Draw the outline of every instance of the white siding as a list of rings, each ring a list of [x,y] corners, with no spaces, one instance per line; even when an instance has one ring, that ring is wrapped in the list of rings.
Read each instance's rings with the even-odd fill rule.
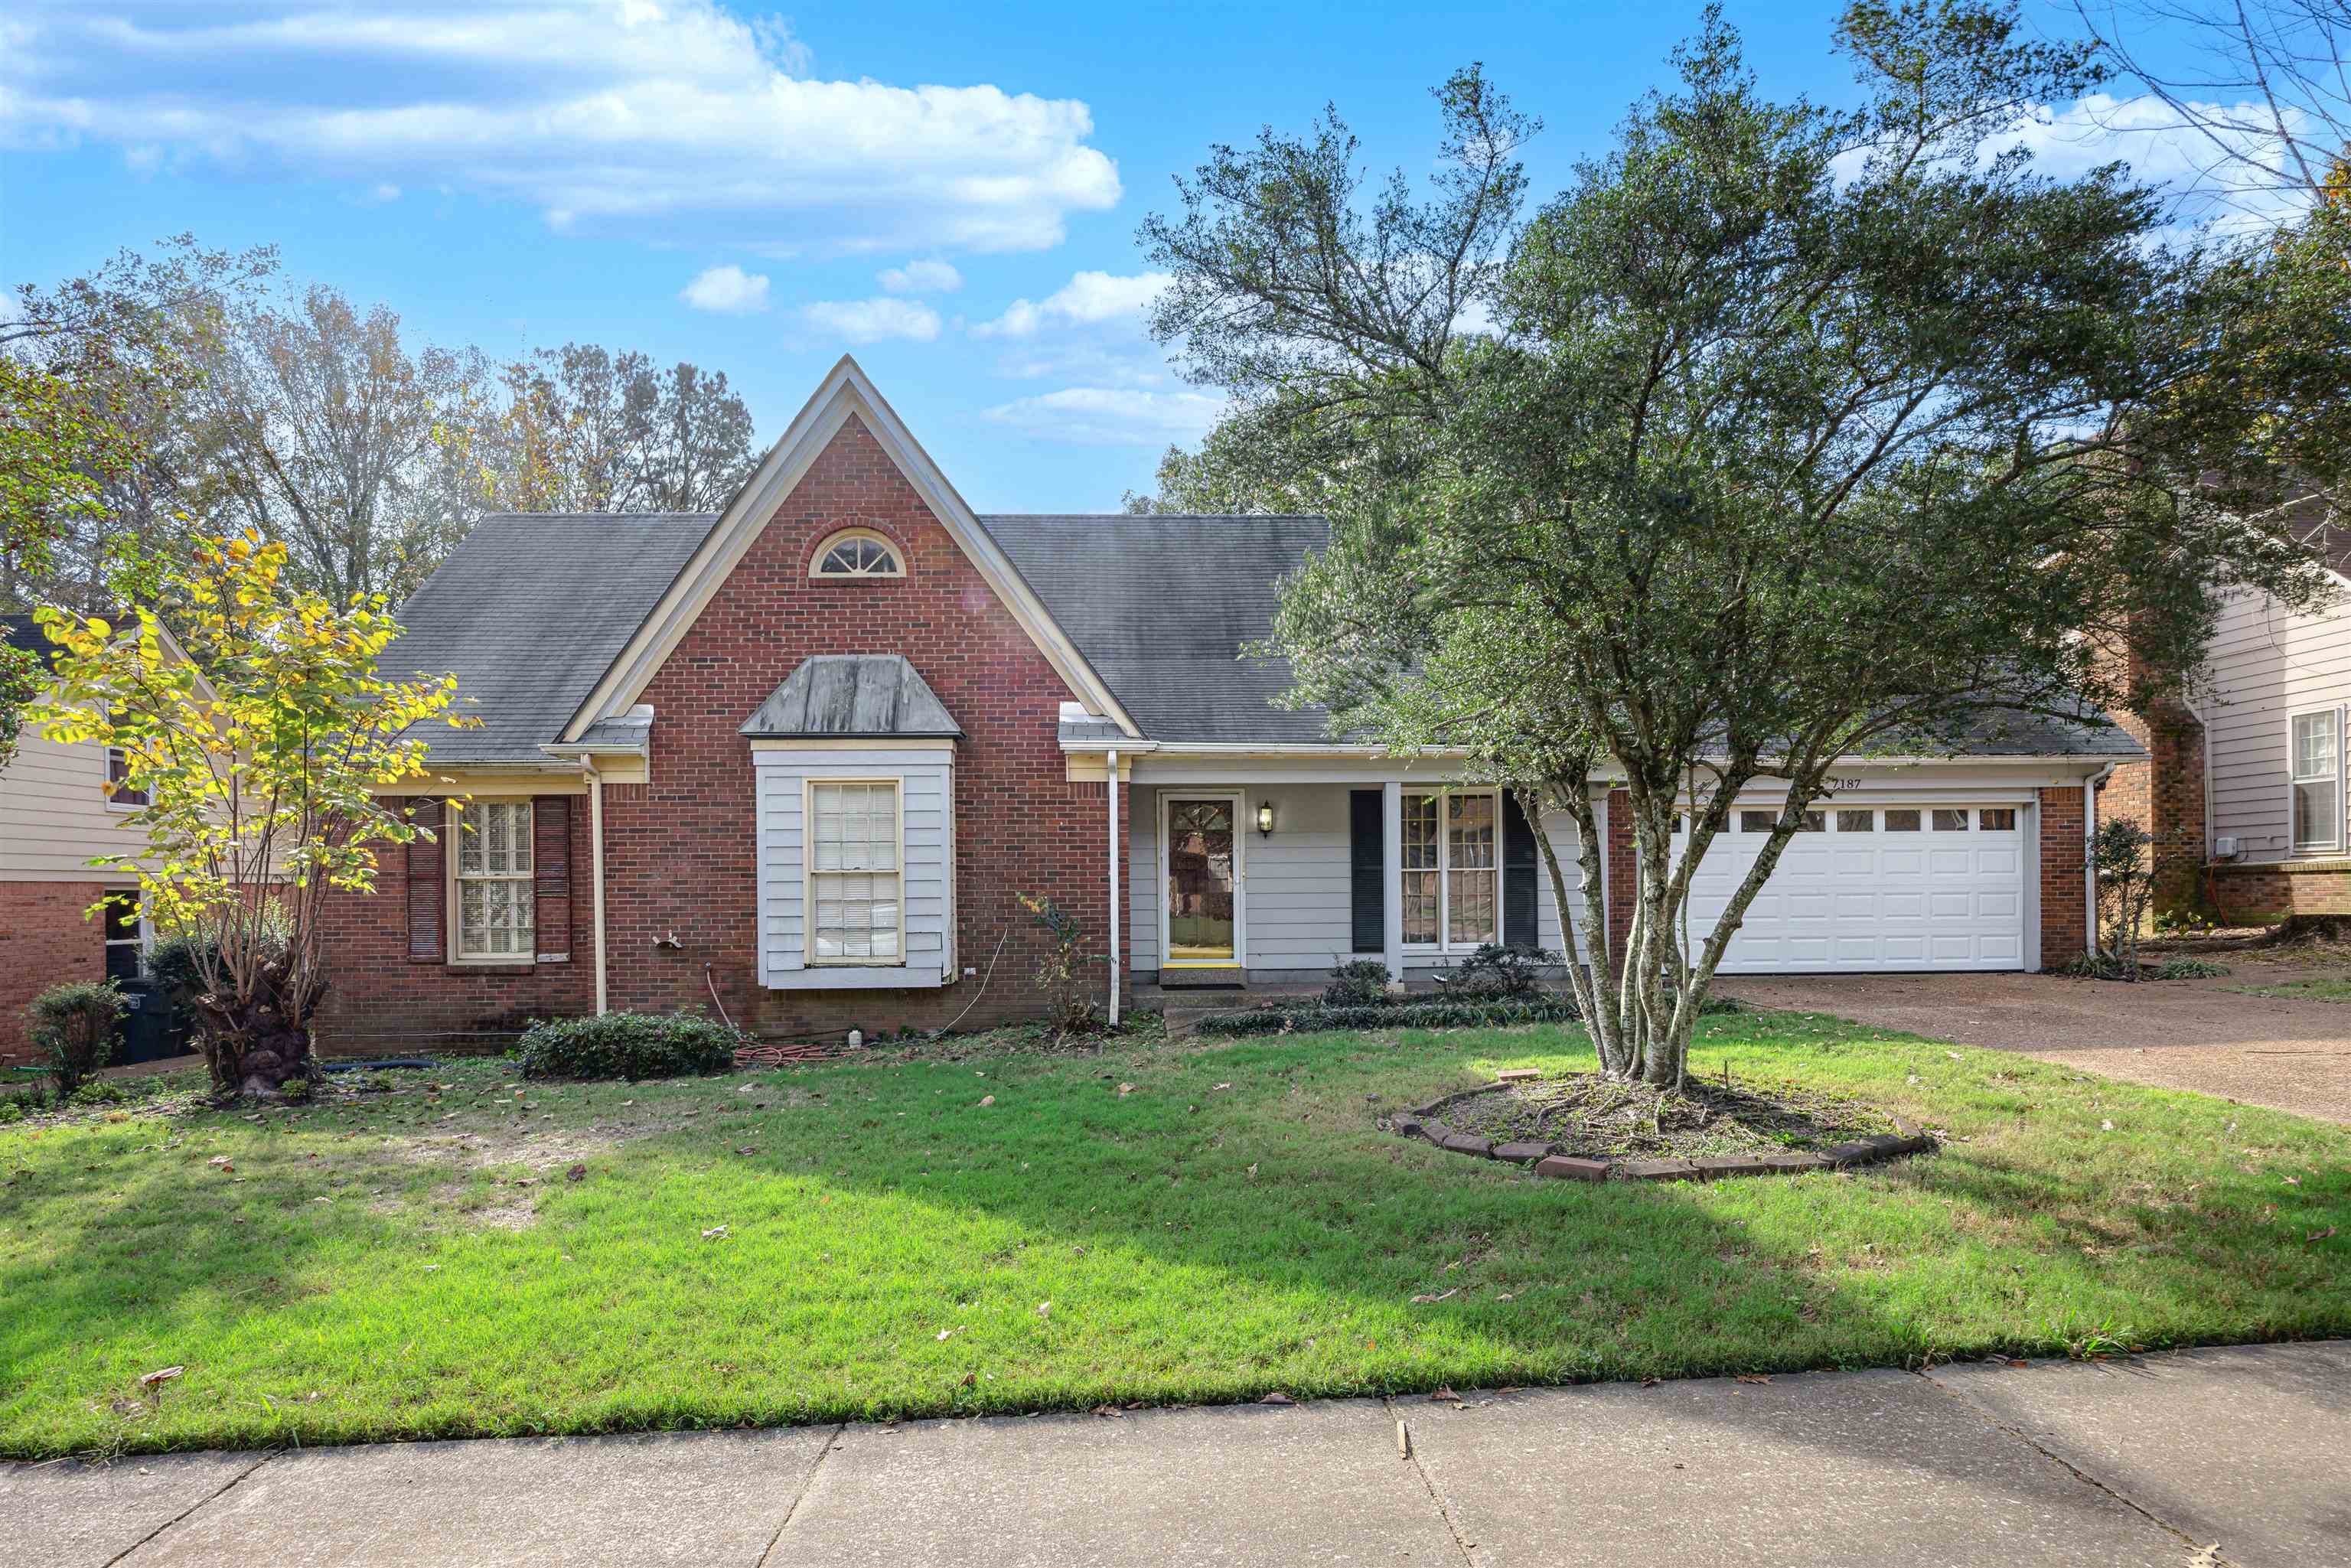
[[[2236,595],[2224,608],[2207,661],[2213,690],[2199,703],[2207,729],[2213,835],[2235,836],[2244,861],[2277,861],[2289,856],[2287,723],[2292,713],[2351,703],[2351,608],[2304,615],[2289,614],[2266,594]]]
[[[1143,785],[1133,788],[1127,854],[1132,968],[1142,973],[1157,969],[1161,961],[1157,834],[1162,794],[1241,793],[1241,849],[1245,964],[1251,977],[1293,974],[1319,976],[1352,955],[1350,788],[1379,788],[1375,780],[1362,784]],[[1558,949],[1561,928],[1547,872],[1537,866],[1540,941]],[[1573,823],[1562,815],[1545,819],[1569,876],[1571,897],[1581,897],[1575,883]],[[1270,801],[1277,823],[1271,835],[1261,838],[1255,829],[1258,806]],[[1409,963],[1435,965],[1440,960],[1414,956]]]
[[[89,743],[62,745],[50,741],[27,726],[13,762],[0,776],[0,881],[91,881],[104,878],[88,863],[93,857],[138,848],[141,841],[121,824],[130,809],[111,806],[102,789],[106,778],[105,748]]]
[[[950,747],[917,749],[765,749],[755,751],[761,981],[770,988],[886,988],[940,986],[952,976],[953,755]],[[806,956],[804,786],[810,779],[888,779],[900,784],[903,832],[904,967],[809,967]]]

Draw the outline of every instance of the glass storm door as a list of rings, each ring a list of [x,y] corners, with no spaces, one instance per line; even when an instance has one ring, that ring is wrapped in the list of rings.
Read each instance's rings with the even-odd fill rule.
[[[1236,847],[1237,800],[1229,797],[1212,798],[1174,798],[1167,800],[1165,879],[1164,901],[1168,961],[1175,963],[1232,963],[1237,959],[1238,894]]]

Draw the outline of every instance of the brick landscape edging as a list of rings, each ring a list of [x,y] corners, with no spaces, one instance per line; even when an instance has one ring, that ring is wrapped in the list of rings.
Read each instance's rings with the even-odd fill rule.
[[[1932,1136],[1913,1133],[1896,1118],[1895,1134],[1869,1135],[1820,1153],[1797,1152],[1682,1158],[1593,1158],[1559,1154],[1557,1144],[1528,1140],[1500,1142],[1451,1129],[1435,1113],[1461,1102],[1491,1093],[1507,1084],[1495,1084],[1449,1095],[1416,1111],[1401,1113],[1386,1120],[1387,1129],[1401,1136],[1425,1140],[1447,1151],[1532,1166],[1535,1176],[1548,1178],[1594,1181],[1715,1180],[1739,1176],[1794,1175],[1821,1170],[1844,1170],[1937,1150]]]

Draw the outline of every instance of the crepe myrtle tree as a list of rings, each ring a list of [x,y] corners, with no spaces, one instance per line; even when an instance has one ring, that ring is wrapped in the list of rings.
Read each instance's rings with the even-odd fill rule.
[[[1325,497],[1332,539],[1286,582],[1270,648],[1291,661],[1295,701],[1330,707],[1333,730],[1461,754],[1468,776],[1506,784],[1573,821],[1585,965],[1568,967],[1605,1073],[1675,1086],[1716,967],[1783,850],[1855,756],[1947,754],[2001,729],[2130,699],[2193,663],[2222,590],[2252,582],[2304,604],[2322,591],[2306,558],[2215,501],[2179,458],[2257,432],[2220,357],[2202,256],[2158,244],[2157,204],[2116,167],[2052,179],[2008,142],[2031,106],[2083,91],[2094,74],[2085,54],[2022,38],[2011,11],[1921,1],[1848,10],[1837,36],[1865,89],[1855,111],[1764,98],[1716,12],[1676,57],[1680,85],[1635,106],[1607,155],[1580,163],[1563,192],[1527,218],[1518,147],[1537,131],[1473,68],[1440,88],[1445,164],[1426,199],[1398,176],[1367,190],[1343,123],[1217,150],[1141,239],[1172,279],[1153,322],[1197,378],[1234,395],[1219,469]],[[1738,797],[1761,786],[1778,802],[1760,852],[1711,928],[1693,929],[1688,890]],[[1613,941],[1603,899],[1601,799],[1622,787],[1638,857],[1630,937]],[[1540,810],[1528,812],[1572,939],[1580,908]]]
[[[379,847],[431,836],[423,824],[389,808],[371,789],[423,776],[426,744],[416,727],[479,722],[450,716],[455,676],[388,681],[377,674],[378,658],[402,630],[377,594],[335,602],[287,581],[287,547],[253,534],[193,540],[189,560],[152,569],[152,597],[133,591],[132,609],[118,621],[45,608],[35,616],[59,651],[54,686],[29,716],[51,740],[120,748],[126,768],[116,785],[143,802],[122,819],[135,849],[93,862],[135,877],[146,916],[162,929],[198,936],[195,1006],[211,1077],[217,1091],[270,1096],[312,1071],[310,1024],[330,980],[323,950],[324,914],[332,890],[373,891]],[[176,656],[163,632],[161,609],[169,609],[185,658]]]

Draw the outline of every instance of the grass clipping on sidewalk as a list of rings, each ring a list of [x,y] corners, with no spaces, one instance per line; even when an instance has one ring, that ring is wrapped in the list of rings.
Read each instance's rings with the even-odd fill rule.
[[[1593,1058],[1573,1027],[1300,1035],[1206,1048],[1158,1041],[1050,1055],[985,1042],[812,1067],[658,1083],[524,1083],[497,1061],[397,1076],[398,1089],[259,1113],[164,1101],[95,1109],[68,1124],[0,1127],[0,1451],[14,1455],[704,1427],[1338,1394],[1916,1363],[1962,1355],[2351,1334],[2351,1131],[2286,1115],[1792,1014],[1740,1014],[1702,1020],[1691,1076],[1866,1107],[1938,1134],[1937,1158],[1794,1179],[1656,1186],[1552,1182],[1382,1132],[1381,1116],[1478,1086],[1505,1066],[1589,1073]]]

